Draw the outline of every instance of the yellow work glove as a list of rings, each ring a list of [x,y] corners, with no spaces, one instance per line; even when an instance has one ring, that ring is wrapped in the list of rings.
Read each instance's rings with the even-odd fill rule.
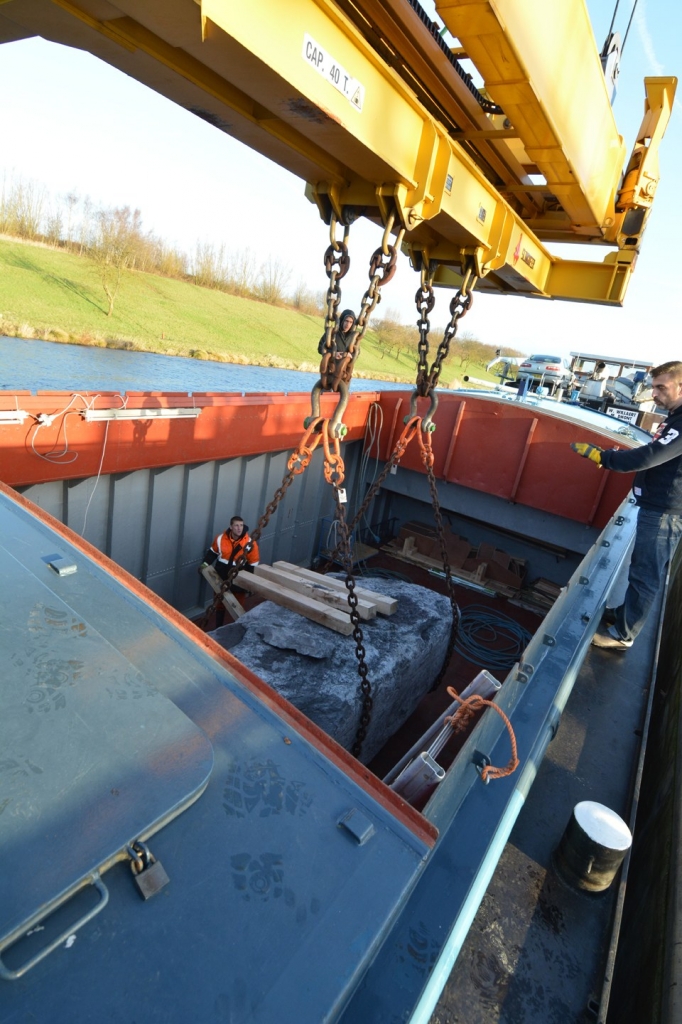
[[[579,455],[592,461],[597,465],[601,465],[601,455],[602,449],[596,446],[582,442],[575,442],[569,446]]]

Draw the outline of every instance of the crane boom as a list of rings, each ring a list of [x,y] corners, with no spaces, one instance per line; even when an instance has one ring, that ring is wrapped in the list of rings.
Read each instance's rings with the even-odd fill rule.
[[[167,96],[303,178],[324,219],[348,223],[360,216],[406,228],[403,245],[416,267],[429,266],[436,284],[458,286],[465,264],[474,268],[481,290],[622,305],[658,181],[658,147],[670,115],[677,79],[646,79],[645,117],[629,164],[616,126],[584,0],[548,5],[536,0],[520,6],[513,0],[437,0],[437,13],[462,45],[452,50],[416,0],[252,0],[248,5],[221,0],[106,0],[9,0],[0,13],[0,41],[38,34],[91,52]],[[602,263],[559,258],[548,250],[548,242],[585,241],[610,246]],[[460,64],[464,54],[474,61],[485,85],[476,90]]]

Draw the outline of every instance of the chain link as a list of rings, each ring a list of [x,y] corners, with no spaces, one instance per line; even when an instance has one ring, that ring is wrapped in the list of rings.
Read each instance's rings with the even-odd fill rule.
[[[450,343],[456,334],[459,321],[469,310],[473,303],[473,290],[478,278],[468,270],[465,275],[462,285],[451,300],[449,309],[451,318],[445,329],[431,368],[427,372],[429,319],[426,314],[432,310],[435,301],[429,279],[423,282],[416,294],[415,300],[420,317],[417,323],[420,331],[419,348],[419,357],[417,368],[416,390],[419,397],[428,397],[437,386],[443,363],[449,352]]]
[[[419,417],[412,417],[405,426],[398,440],[390,457],[385,464],[383,469],[369,489],[362,504],[349,524],[348,529],[351,535],[366,513],[372,501],[393,467],[399,464],[409,444],[416,435],[419,425]],[[328,555],[328,564],[337,561],[340,553],[340,544]]]
[[[435,295],[431,281],[427,279],[422,282],[415,295],[415,302],[419,316],[417,323],[419,331],[418,354],[416,388],[420,394],[425,394],[424,390],[428,376],[428,364],[429,342],[428,338],[430,327],[428,315],[433,309],[435,304]]]
[[[345,582],[348,593],[348,602],[353,630],[352,636],[355,642],[355,653],[360,681],[360,689],[362,701],[360,719],[351,750],[352,754],[359,759],[362,748],[371,721],[373,705],[372,688],[368,675],[363,637],[359,614],[357,610],[358,600],[355,590],[356,585],[352,570],[352,560],[349,528],[345,516],[345,510],[337,488],[334,489],[337,510],[338,530],[341,537],[340,548],[343,561],[343,567],[346,575]]]
[[[436,678],[431,688],[432,691],[437,689],[447,670],[453,654],[460,621],[460,611],[456,599],[454,582],[452,577],[446,545],[445,534],[437,489],[437,484],[433,470],[434,459],[430,436],[419,431],[420,454],[427,474],[432,502],[437,535],[439,543],[445,576],[447,590],[452,612],[452,620],[449,641],[444,661]]]
[[[337,283],[346,273],[349,263],[346,241],[347,231],[343,243],[336,241],[337,246],[345,249],[345,259],[335,251],[333,243],[325,254],[325,268],[331,282],[327,294],[328,309],[325,330],[324,352],[320,366],[320,378],[322,390],[338,391],[340,384],[350,384],[355,363],[360,353],[360,344],[366,332],[371,314],[381,299],[381,287],[392,279],[397,268],[397,256],[406,229],[400,228],[394,245],[388,242],[395,220],[393,213],[386,223],[381,246],[372,254],[369,266],[369,284],[362,300],[360,310],[346,354],[340,359],[334,359],[332,351],[332,334],[338,327],[338,308],[341,296]],[[340,267],[336,271],[337,261]]]
[[[338,310],[341,300],[341,290],[338,283],[346,274],[350,267],[350,258],[348,250],[349,227],[345,225],[342,240],[336,238],[337,219],[332,215],[330,226],[330,244],[325,252],[324,259],[325,270],[330,283],[326,294],[327,312],[325,323],[325,338],[324,347],[325,353],[330,352],[332,347],[332,336],[338,325]]]

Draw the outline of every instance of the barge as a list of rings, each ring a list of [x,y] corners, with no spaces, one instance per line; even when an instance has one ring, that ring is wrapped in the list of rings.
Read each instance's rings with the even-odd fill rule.
[[[2,393],[0,413],[0,550],[4,596],[1,773],[0,1020],[211,1022],[238,1024],[554,1021],[679,1021],[679,555],[672,566],[659,611],[633,649],[614,657],[589,648],[603,611],[622,583],[636,520],[626,480],[575,458],[570,441],[627,447],[647,439],[635,426],[582,418],[541,400],[453,392],[434,401],[442,361],[475,291],[621,306],[637,261],[659,178],[658,151],[675,98],[675,78],[646,79],[644,117],[629,159],[610,107],[618,71],[619,39],[610,33],[600,57],[583,0],[521,8],[510,0],[436,0],[434,21],[416,0],[255,0],[247,6],[219,0],[9,0],[0,13],[0,42],[40,36],[96,55],[300,176],[329,230],[326,348],[311,406],[331,449],[342,442],[348,508],[358,510],[378,480],[366,523],[379,559],[396,557],[383,544],[391,525],[408,530],[422,562],[409,568],[411,580],[443,589],[420,545],[432,506],[448,540],[464,538],[477,553],[475,572],[461,566],[455,597],[527,623],[531,612],[479,583],[497,551],[557,594],[506,671],[492,706],[474,716],[425,806],[413,807],[384,779],[440,713],[486,664],[480,647],[472,663],[459,653],[438,685],[369,764],[351,754],[195,624],[209,596],[196,564],[234,510],[259,525],[262,559],[309,567],[321,552],[324,521],[336,514],[319,447],[302,475],[301,426],[309,411],[308,396]],[[419,275],[419,370],[415,394],[347,395],[362,336],[402,249]],[[574,805],[584,799],[604,803],[635,829],[635,845],[615,885],[600,896],[574,891],[560,879],[552,859]],[[346,361],[332,373],[332,340],[352,225],[361,215],[384,229]],[[439,286],[457,290],[436,359],[428,366],[429,317]],[[394,458],[405,414],[419,414],[419,449]],[[606,252],[602,262],[558,257],[551,246],[582,241]],[[280,485],[278,504],[259,520]]]
[[[656,801],[634,829],[660,645],[667,673],[655,728],[677,731],[671,713],[676,605],[668,600],[634,649],[615,657],[589,647],[607,600],[622,583],[635,521],[627,476],[599,472],[569,451],[575,437],[625,448],[647,440],[599,413],[582,426],[549,401],[465,392],[442,395],[434,441],[438,499],[450,533],[511,552],[534,575],[553,581],[560,595],[543,617],[455,580],[458,600],[517,615],[534,633],[518,661],[503,675],[496,702],[511,721],[520,763],[514,774],[484,783],[481,764],[504,765],[509,759],[509,732],[490,710],[477,717],[431,798],[418,812],[381,779],[448,702],[446,683],[461,692],[485,663],[455,658],[448,676],[378,756],[365,766],[192,623],[209,597],[196,565],[233,508],[253,518],[282,475],[309,396],[127,395],[3,394],[3,585],[8,598],[1,643],[9,675],[3,715],[4,905],[2,1021],[28,1011],[41,1020],[56,1000],[75,1020],[124,1019],[134,1000],[151,1020],[313,1021],[470,1020],[546,1021],[591,1013],[605,1020],[623,911],[625,879],[599,898],[572,890],[555,871],[552,857],[575,802],[594,799],[616,810],[662,859],[672,857],[660,831],[675,828],[676,780],[666,775],[666,811]],[[295,480],[260,537],[262,559],[311,565],[334,503],[317,455]],[[356,394],[348,406],[345,452],[349,506],[357,506],[390,453],[411,393]],[[429,522],[432,512],[426,475],[410,449],[375,497],[370,522]],[[144,843],[171,881],[148,903],[141,902],[134,876],[136,842]],[[59,447],[66,415],[71,460],[58,471],[43,456]],[[675,929],[675,901],[664,885],[655,907]],[[641,956],[641,933],[630,923],[620,956]],[[438,588],[443,582],[415,565],[413,579]],[[658,948],[656,984],[674,968]],[[341,637],[338,657],[354,663],[352,640]],[[360,581],[371,588],[371,557]],[[645,894],[659,868],[646,870]],[[661,930],[650,930],[653,957]]]

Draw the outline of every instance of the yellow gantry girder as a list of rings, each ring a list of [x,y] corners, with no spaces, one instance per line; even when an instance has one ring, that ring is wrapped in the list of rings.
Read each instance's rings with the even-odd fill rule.
[[[436,9],[450,31],[457,37],[485,80],[487,93],[502,107],[519,136],[527,154],[561,204],[576,234],[594,238],[613,225],[615,199],[626,156],[625,145],[617,130],[586,6],[582,0],[548,3],[542,0],[436,0]]]
[[[672,107],[676,79],[648,79],[644,122],[621,188],[624,153],[613,119],[583,0],[544,5],[541,0],[438,0],[438,12],[482,73],[487,95],[500,106],[488,114],[463,84],[443,47],[406,0],[172,0],[10,0],[0,7],[0,40],[35,34],[89,50],[303,177],[323,216],[349,220],[361,214],[384,224],[390,215],[407,229],[404,243],[415,264],[437,265],[435,283],[457,284],[464,260],[474,261],[483,289],[612,304],[622,303],[658,180],[657,150]],[[547,250],[545,242],[570,239],[615,245],[602,264],[559,259]],[[530,175],[543,174],[546,184],[538,184]]]

